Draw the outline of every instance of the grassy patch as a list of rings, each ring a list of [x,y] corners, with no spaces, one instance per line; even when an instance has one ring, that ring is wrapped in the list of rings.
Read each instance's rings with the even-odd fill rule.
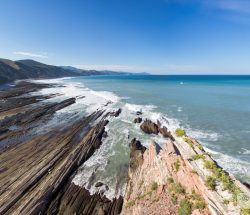
[[[128,208],[134,206],[135,204],[135,200],[131,200],[133,201],[129,201],[127,204],[127,206]]]
[[[168,177],[167,179],[167,183],[170,184],[174,183],[174,181],[172,177]]]
[[[185,190],[180,183],[173,183],[169,188],[170,193],[177,194],[185,194]]]
[[[180,167],[180,163],[179,159],[177,160],[173,163],[174,170],[177,172],[178,172]]]
[[[215,163],[209,160],[204,160],[204,167],[207,169],[214,170],[216,167]]]
[[[172,195],[171,197],[171,201],[175,206],[178,202],[177,197],[174,195]]]
[[[154,181],[151,185],[151,190],[153,191],[157,190],[158,186],[159,185],[155,182]]]
[[[206,208],[206,205],[204,201],[197,201],[196,203],[195,201],[194,207],[195,209],[199,209],[202,210]]]
[[[196,154],[192,156],[192,159],[195,160],[201,159],[205,159],[205,156],[202,154]]]
[[[227,205],[231,202],[227,199],[224,199],[223,202],[223,204]]]
[[[242,208],[240,212],[241,215],[250,215],[250,209],[244,209]]]
[[[181,199],[180,205],[178,209],[178,215],[190,215],[192,211],[192,205],[188,200],[184,199],[182,201]]]
[[[202,152],[204,150],[202,145],[200,144],[197,145],[198,149],[200,149]]]
[[[177,137],[181,137],[185,135],[186,135],[186,134],[185,130],[181,129],[182,128],[177,128],[175,131],[175,133]]]
[[[216,186],[216,179],[210,176],[208,176],[205,181],[206,186],[210,189],[213,190],[215,190]]]

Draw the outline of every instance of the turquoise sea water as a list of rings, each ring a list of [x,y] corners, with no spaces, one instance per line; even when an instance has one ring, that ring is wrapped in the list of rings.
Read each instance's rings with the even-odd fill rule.
[[[64,88],[57,87],[41,90],[44,94],[56,93],[68,97],[78,97],[76,103],[57,113],[54,120],[60,121],[65,119],[64,114],[89,114],[98,109],[108,108],[107,112],[122,107],[122,112],[118,118],[111,118],[106,128],[108,135],[101,146],[88,161],[83,164],[73,180],[78,185],[83,186],[93,193],[97,191],[94,183],[101,181],[110,188],[104,192],[109,199],[124,194],[129,158],[129,143],[134,137],[140,140],[144,146],[148,146],[152,140],[163,146],[167,141],[158,135],[147,135],[141,131],[139,125],[133,123],[137,111],[143,111],[143,119],[148,118],[156,122],[158,120],[173,132],[178,127],[184,128],[188,135],[198,139],[212,155],[217,162],[224,168],[239,179],[250,183],[250,76],[175,76],[130,75],[126,76],[92,76],[50,80],[44,80],[44,82],[58,83],[64,85]],[[112,102],[106,107],[108,101]]]

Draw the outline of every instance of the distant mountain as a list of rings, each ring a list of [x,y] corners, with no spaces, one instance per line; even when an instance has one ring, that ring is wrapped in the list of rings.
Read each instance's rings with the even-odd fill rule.
[[[55,78],[69,76],[75,76],[79,75],[79,74],[69,70],[64,69],[60,67],[48,65],[38,62],[31,60],[27,60],[13,61],[5,59],[0,59],[0,83],[3,83],[21,79],[27,79],[31,78],[35,79],[42,78]]]
[[[0,59],[0,84],[17,80],[22,79],[38,79],[55,78],[75,76],[101,75],[130,75],[133,73],[128,73],[109,71],[84,70],[75,68],[70,66],[56,66],[44,64],[33,60],[24,60],[14,61],[6,59]]]
[[[73,71],[74,72],[78,73],[82,75],[131,75],[136,73],[121,72],[117,72],[106,70],[96,71],[98,70],[86,70],[80,69],[70,66],[62,66],[62,68]]]

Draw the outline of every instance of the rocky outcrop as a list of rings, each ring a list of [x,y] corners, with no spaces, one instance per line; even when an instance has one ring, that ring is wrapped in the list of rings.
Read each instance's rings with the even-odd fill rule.
[[[140,141],[139,141],[134,138],[131,142],[130,145],[131,152],[130,157],[130,162],[129,167],[130,165],[129,171],[130,171],[134,172],[141,164],[142,166],[143,160],[143,154],[146,149],[145,147],[141,145]]]
[[[109,113],[110,116],[114,117],[118,117],[120,114],[122,110],[123,109],[119,108],[117,110]]]
[[[244,206],[242,201],[238,202],[233,201],[235,193],[250,197],[249,189],[242,184],[233,177],[223,172],[223,170],[217,170],[223,175],[224,179],[216,179],[215,189],[211,189],[207,179],[213,175],[216,170],[216,164],[213,160],[204,150],[198,142],[192,138],[186,137],[185,139],[177,138],[175,142],[168,138],[165,146],[161,149],[156,143],[152,143],[146,151],[141,145],[137,147],[136,155],[131,147],[131,153],[129,175],[128,183],[123,205],[122,214],[132,214],[136,215],[147,214],[198,214],[202,215],[207,214],[240,214],[240,209],[246,207],[247,201]],[[226,187],[225,181],[223,183],[219,180],[225,180],[227,179],[230,184]],[[208,168],[208,164],[213,166],[213,170]]]
[[[108,120],[103,115],[104,110],[101,110],[87,116],[76,117],[71,121],[64,121],[51,127],[50,130],[36,133],[29,135],[28,131],[37,124],[46,123],[56,112],[74,103],[76,98],[67,99],[61,102],[40,103],[39,100],[34,101],[33,98],[28,99],[28,95],[24,93],[29,104],[20,112],[16,112],[1,121],[1,126],[7,129],[1,129],[0,144],[4,144],[16,137],[14,144],[1,149],[0,156],[1,164],[0,173],[0,182],[1,186],[0,193],[0,214],[94,214],[110,214],[115,215],[120,213],[123,201],[122,197],[111,200],[108,199],[100,193],[90,195],[89,191],[81,187],[74,184],[72,180],[79,167],[100,147]],[[13,97],[11,92],[7,98],[8,90],[2,94],[5,98],[7,107],[12,105],[7,100]],[[26,139],[18,138],[22,131],[26,134]],[[17,127],[10,131],[9,127]],[[4,105],[0,106],[4,109]]]
[[[136,123],[141,123],[142,122],[142,118],[140,117],[136,117],[138,118],[135,118],[133,122]]]
[[[140,127],[142,131],[143,130],[145,133],[150,134],[156,134],[156,136],[159,132],[158,127],[159,126],[150,120],[146,119],[141,125]]]
[[[163,137],[168,138],[169,138],[174,141],[175,140],[170,131],[168,131],[168,130],[165,126],[161,127],[161,124],[158,120],[157,124],[148,119],[146,119],[141,125],[140,127],[142,131],[143,131],[148,134],[155,134],[157,135],[158,133],[162,134]]]
[[[138,111],[137,110],[136,115],[142,115],[143,114],[142,111]]]
[[[175,140],[170,131],[168,131],[168,130],[164,125],[162,128],[158,127],[159,132],[164,136],[162,137],[169,138],[173,141]]]

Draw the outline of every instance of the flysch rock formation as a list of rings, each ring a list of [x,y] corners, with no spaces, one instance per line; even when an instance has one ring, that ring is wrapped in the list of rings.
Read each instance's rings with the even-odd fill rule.
[[[0,91],[0,199],[0,214],[21,214],[25,215],[34,214],[78,214],[89,215],[123,214],[127,215],[176,214],[182,215],[187,214],[199,215],[204,214],[247,214],[249,210],[242,210],[250,205],[245,200],[250,197],[249,189],[219,167],[216,163],[204,149],[198,141],[184,134],[178,135],[159,122],[153,122],[148,119],[144,119],[144,114],[140,111],[136,112],[137,117],[134,122],[140,125],[141,130],[150,135],[159,135],[165,139],[166,143],[162,149],[155,141],[147,148],[142,145],[139,140],[133,139],[129,147],[131,151],[130,156],[127,187],[125,196],[111,200],[105,197],[102,192],[91,195],[88,190],[73,183],[72,180],[79,169],[93,154],[103,144],[102,139],[109,135],[105,128],[111,118],[118,117],[123,109],[119,109],[108,112],[105,108],[111,103],[109,102],[100,109],[89,115],[74,114],[74,113],[63,115],[61,120],[51,124],[57,112],[73,105],[80,97],[56,100],[49,100],[59,96],[54,94],[48,95],[30,94],[45,88],[53,87],[49,84],[40,84],[24,81],[20,81],[14,86],[4,91]],[[101,181],[94,186],[103,186]]]
[[[104,111],[100,110],[93,113],[88,116],[82,116],[75,118],[70,122],[66,120],[48,130],[41,133],[36,133],[33,129],[43,123],[46,124],[52,118],[56,111],[60,110],[75,103],[76,98],[72,98],[66,99],[60,102],[41,102],[55,95],[44,97],[33,97],[27,94],[36,91],[45,87],[50,87],[50,85],[36,84],[25,82],[19,82],[16,86],[0,93],[1,102],[0,111],[3,117],[1,121],[0,144],[2,147],[0,153],[1,166],[0,169],[0,214],[95,214],[119,214],[121,210],[123,202],[123,197],[111,201],[100,193],[90,195],[89,191],[74,184],[72,180],[77,169],[99,148],[102,143],[102,137],[105,132],[105,127],[108,122],[108,117],[117,117],[121,111],[120,109],[113,113],[107,114],[103,116]]]
[[[135,215],[150,214],[198,214],[223,214],[227,215],[234,214],[249,214],[250,203],[249,201],[250,193],[248,188],[220,168],[216,163],[195,139],[186,136],[180,137],[174,135],[174,139],[171,134],[166,140],[166,145],[162,148],[154,141],[147,149],[141,145],[140,141],[133,139],[130,145],[131,151],[128,178],[128,182],[122,212],[123,215],[131,214]],[[160,123],[154,123],[147,119],[141,124],[141,129],[146,133],[158,134],[157,130],[161,130]],[[209,177],[213,178],[213,188],[209,181]],[[241,196],[247,197],[244,200],[240,199]]]

